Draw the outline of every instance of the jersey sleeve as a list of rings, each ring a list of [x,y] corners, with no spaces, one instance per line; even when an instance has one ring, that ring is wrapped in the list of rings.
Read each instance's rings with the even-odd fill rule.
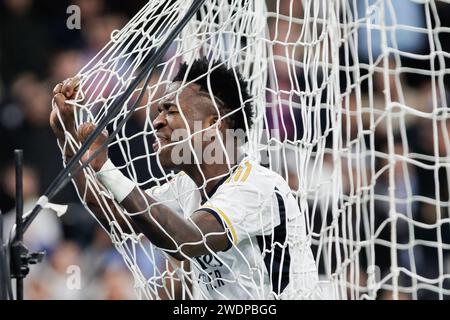
[[[233,243],[236,245],[240,242],[254,236],[267,236],[271,234],[276,226],[280,225],[280,216],[276,201],[275,202],[273,181],[267,177],[261,177],[256,171],[253,177],[245,176],[245,167],[238,177],[238,172],[218,188],[216,192],[199,210],[207,211],[214,215],[223,225],[228,233],[230,242],[229,249]]]
[[[145,190],[146,193],[160,204],[162,204],[168,207],[179,214],[183,214],[182,205],[179,196],[179,190],[178,192],[180,182],[180,178],[177,174],[173,179],[160,186],[155,186],[149,189]]]

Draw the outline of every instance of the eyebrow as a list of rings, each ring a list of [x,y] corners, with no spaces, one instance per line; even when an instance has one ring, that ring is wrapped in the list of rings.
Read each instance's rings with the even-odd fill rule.
[[[164,101],[159,102],[157,107],[158,111],[163,110],[161,109],[168,110],[171,106],[175,106],[178,107],[178,105],[170,100],[164,100]]]

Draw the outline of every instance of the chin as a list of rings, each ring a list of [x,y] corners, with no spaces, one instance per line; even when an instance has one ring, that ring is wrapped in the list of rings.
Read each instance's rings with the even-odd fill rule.
[[[166,148],[162,150],[161,151],[158,156],[159,161],[162,167],[166,170],[174,169],[175,166],[171,158],[171,150],[170,150]]]

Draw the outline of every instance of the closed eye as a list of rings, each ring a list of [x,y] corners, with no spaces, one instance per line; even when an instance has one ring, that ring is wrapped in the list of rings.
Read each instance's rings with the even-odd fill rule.
[[[177,113],[179,112],[177,107],[175,104],[171,103],[163,103],[163,104],[158,106],[158,112],[161,113],[165,111],[168,113],[166,114],[172,114]]]
[[[165,104],[164,105],[164,109],[167,110],[167,114],[174,114],[179,113],[179,111],[177,105],[169,103]]]

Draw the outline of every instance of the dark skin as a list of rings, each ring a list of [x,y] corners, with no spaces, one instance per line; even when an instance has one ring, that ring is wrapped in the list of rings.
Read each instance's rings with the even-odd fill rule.
[[[86,194],[86,202],[91,210],[105,227],[110,226],[104,216],[104,207],[109,206],[123,231],[128,231],[132,229],[140,231],[155,245],[165,250],[176,259],[181,260],[223,250],[227,248],[229,240],[222,225],[213,215],[205,211],[196,211],[188,221],[163,204],[158,204],[156,200],[146,194],[136,186],[120,204],[128,213],[143,213],[125,217],[121,217],[110,200],[97,200],[96,194],[90,190]],[[171,141],[172,132],[177,129],[187,129],[186,124],[194,133],[194,121],[200,121],[203,129],[213,126],[204,133],[195,134],[191,140],[202,139],[202,134],[208,134],[214,138],[218,128],[223,133],[227,126],[226,122],[218,122],[218,116],[217,111],[208,95],[200,91],[200,86],[192,84],[184,88],[178,96],[178,102],[176,93],[181,83],[174,82],[169,88],[164,99],[159,104],[159,114],[153,122],[159,144],[153,146],[160,151],[159,156],[160,162],[165,170],[177,169],[183,171],[200,187],[204,185],[203,174],[207,182],[204,189],[207,194],[217,183],[218,178],[229,173],[229,166],[224,160],[219,164],[207,164],[203,163],[199,166],[191,161],[191,164],[174,165],[171,156],[172,146],[167,146]],[[50,118],[50,124],[61,146],[65,143],[64,131],[57,116],[59,115],[67,131],[76,139],[81,142],[85,141],[88,135],[95,129],[95,125],[91,123],[84,123],[76,131],[73,115],[73,106],[65,102],[74,98],[78,89],[78,79],[72,78],[56,86],[54,90],[54,100],[57,107],[52,112]],[[85,161],[100,147],[107,137],[108,132],[104,131],[91,146],[88,151],[81,160]],[[105,148],[91,163],[91,167],[98,173],[108,158],[108,152]],[[73,179],[81,193],[85,190],[86,182],[84,174],[80,173]],[[73,156],[73,152],[67,150],[65,155],[67,160]],[[210,142],[201,140],[204,148]],[[187,124],[183,120],[182,113],[186,119]],[[156,204],[149,209],[150,204]],[[201,241],[205,235],[205,241]]]

